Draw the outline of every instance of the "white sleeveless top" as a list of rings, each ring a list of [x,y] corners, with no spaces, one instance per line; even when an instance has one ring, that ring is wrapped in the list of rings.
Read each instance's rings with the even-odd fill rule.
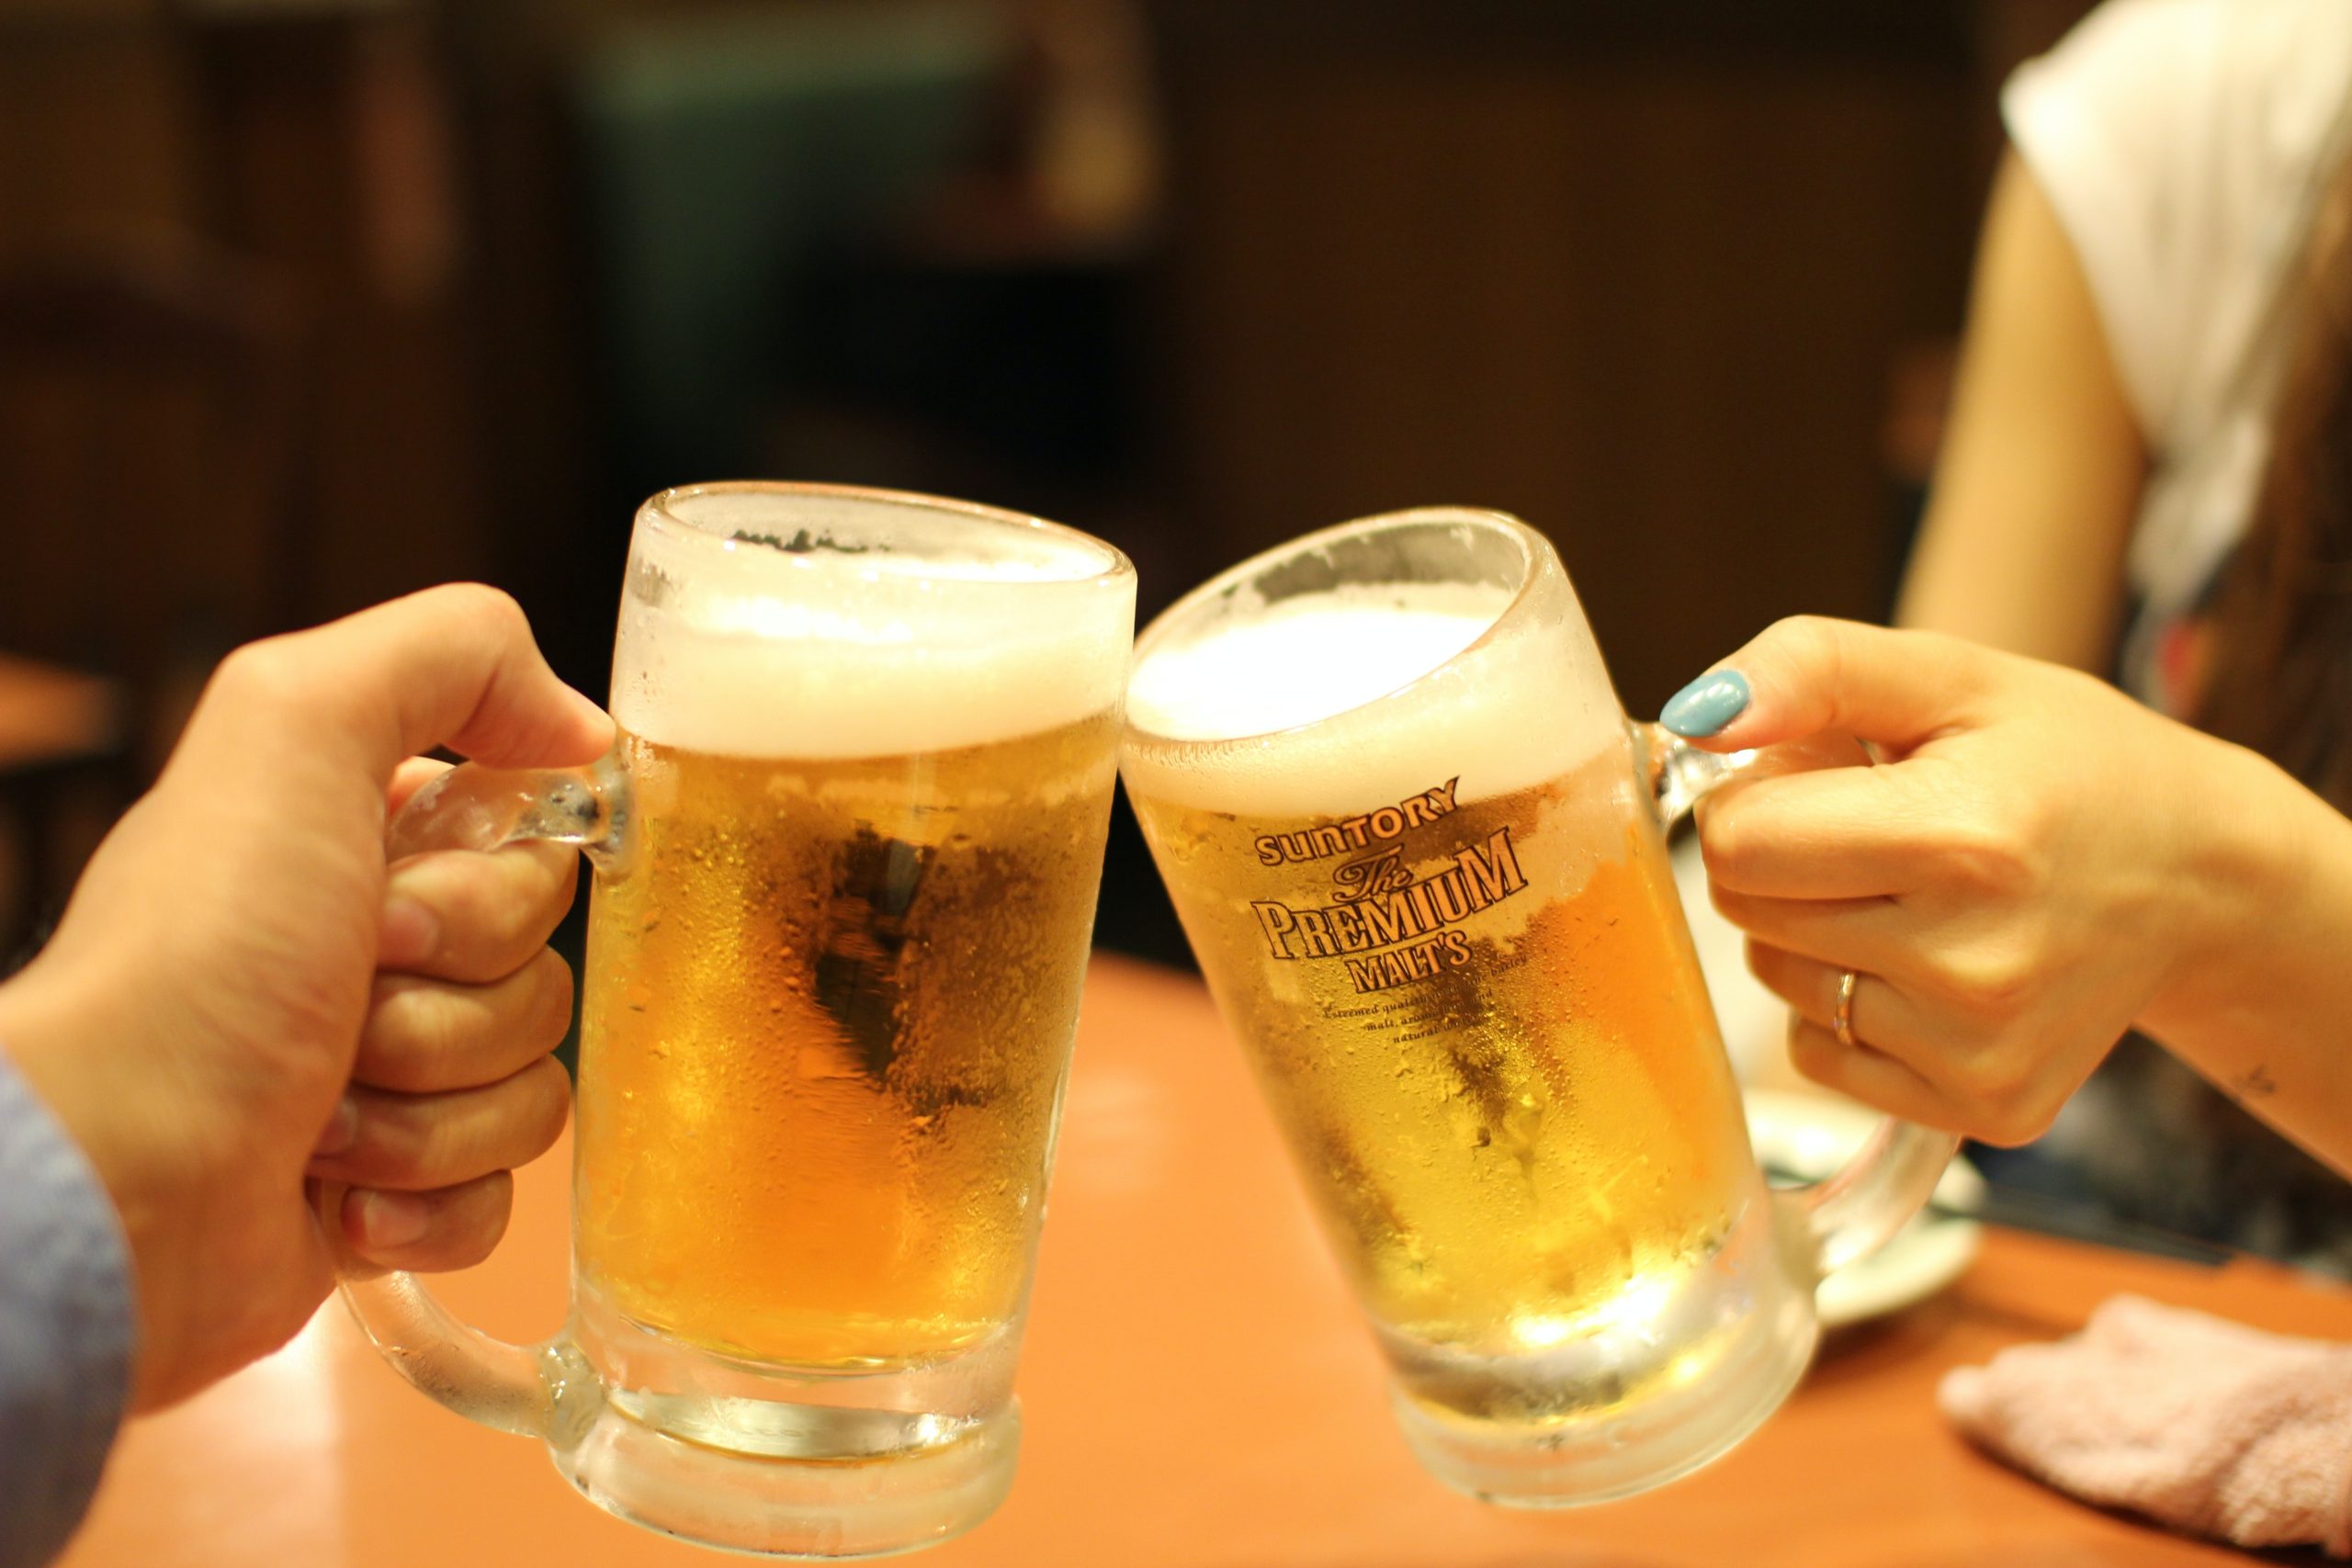
[[[2005,88],[2002,109],[2012,142],[2051,201],[2086,270],[2121,381],[2154,459],[2126,562],[2140,609],[2123,652],[2123,677],[2142,698],[2165,705],[2152,663],[2164,626],[2194,609],[2247,525],[2269,451],[2269,422],[2290,335],[2282,322],[2314,211],[2346,149],[2352,116],[2352,0],[2108,0],[2051,53],[2018,69]]]

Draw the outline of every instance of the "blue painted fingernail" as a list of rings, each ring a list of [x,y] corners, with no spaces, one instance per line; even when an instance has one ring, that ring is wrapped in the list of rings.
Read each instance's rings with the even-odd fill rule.
[[[1747,707],[1752,694],[1747,679],[1735,670],[1719,670],[1709,672],[1688,684],[1665,705],[1658,722],[1667,729],[1687,739],[1702,739],[1717,734]]]

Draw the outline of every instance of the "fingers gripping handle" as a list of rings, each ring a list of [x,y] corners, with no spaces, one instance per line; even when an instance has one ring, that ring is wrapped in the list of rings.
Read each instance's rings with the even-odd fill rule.
[[[503,1431],[541,1438],[561,1448],[593,1421],[603,1396],[581,1353],[560,1337],[535,1348],[516,1347],[492,1337],[451,1317],[413,1274],[379,1269],[349,1249],[341,1220],[345,1187],[322,1183],[316,1196],[316,1213],[338,1272],[341,1292],[362,1329],[391,1365],[420,1390],[458,1413]],[[616,863],[628,816],[626,782],[616,760],[609,757],[585,769],[557,771],[503,771],[461,764],[422,788],[387,829],[388,861],[440,849],[492,850],[526,839],[574,844],[604,868]]]
[[[1782,1235],[1816,1280],[1874,1251],[1893,1236],[1929,1198],[1958,1146],[1954,1135],[1891,1118],[1884,1120],[1842,1169],[1822,1181],[1777,1192]],[[1750,772],[1782,773],[1826,766],[1867,765],[1870,759],[1858,741],[1822,736],[1790,746],[1718,755],[1694,748],[1657,725],[1634,725],[1634,748],[1662,824],[1677,821],[1722,784]]]

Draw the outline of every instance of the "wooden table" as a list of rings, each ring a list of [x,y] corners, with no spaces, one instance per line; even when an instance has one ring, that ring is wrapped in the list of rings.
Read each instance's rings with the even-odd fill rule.
[[[1719,1563],[1923,1568],[2242,1562],[2245,1558],[2075,1505],[1973,1452],[1943,1425],[1930,1401],[1939,1373],[2015,1342],[2069,1332],[2103,1298],[2126,1289],[2281,1330],[2352,1337],[2352,1292],[2250,1262],[2211,1271],[1995,1231],[1974,1269],[1947,1295],[1839,1339],[1781,1415],[1742,1449],[1693,1479],[1624,1504],[1546,1516],[1505,1512],[1460,1498],[1419,1473],[1389,1422],[1374,1351],[1319,1242],[1245,1069],[1196,982],[1126,961],[1101,958],[1091,978],[1021,1382],[1028,1430],[1018,1483],[997,1517],[923,1559],[929,1568],[1711,1568]],[[332,1302],[290,1347],[189,1404],[126,1433],[88,1525],[64,1561],[74,1568],[466,1568],[711,1563],[719,1559],[621,1524],[572,1495],[537,1444],[469,1426],[401,1384]],[[564,1161],[558,1153],[522,1175],[513,1233],[489,1265],[447,1280],[446,1299],[477,1323],[516,1338],[541,1337],[560,1320],[566,1249]]]

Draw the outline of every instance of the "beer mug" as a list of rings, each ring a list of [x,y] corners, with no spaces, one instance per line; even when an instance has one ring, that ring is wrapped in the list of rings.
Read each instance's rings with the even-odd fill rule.
[[[1012,1386],[1099,884],[1133,623],[1135,573],[1119,551],[1071,529],[973,505],[885,491],[740,482],[665,491],[638,513],[619,616],[611,697],[616,748],[590,769],[524,773],[458,768],[421,793],[389,832],[390,855],[544,840],[579,845],[594,865],[576,1092],[571,1314],[561,1333],[528,1349],[499,1343],[447,1317],[413,1277],[345,1262],[343,1291],[368,1336],[416,1386],[466,1416],[545,1440],[560,1472],[595,1503],[653,1529],[737,1551],[820,1558],[889,1553],[946,1539],[988,1516],[1010,1486],[1020,1428]]]
[[[1158,617],[1137,643],[1122,766],[1126,787],[1222,1016],[1249,1055],[1326,1234],[1388,1362],[1394,1415],[1423,1465],[1452,1486],[1501,1505],[1558,1506],[1624,1497],[1684,1474],[1732,1448],[1775,1410],[1801,1376],[1819,1335],[1812,1294],[1823,1274],[1880,1245],[1927,1197],[1954,1148],[1950,1136],[1892,1122],[1832,1181],[1768,1192],[1757,1165],[1662,844],[1668,822],[1744,763],[1691,749],[1655,726],[1627,723],[1562,563],[1543,536],[1500,513],[1441,507],[1372,518],[1306,536],[1227,571]]]

